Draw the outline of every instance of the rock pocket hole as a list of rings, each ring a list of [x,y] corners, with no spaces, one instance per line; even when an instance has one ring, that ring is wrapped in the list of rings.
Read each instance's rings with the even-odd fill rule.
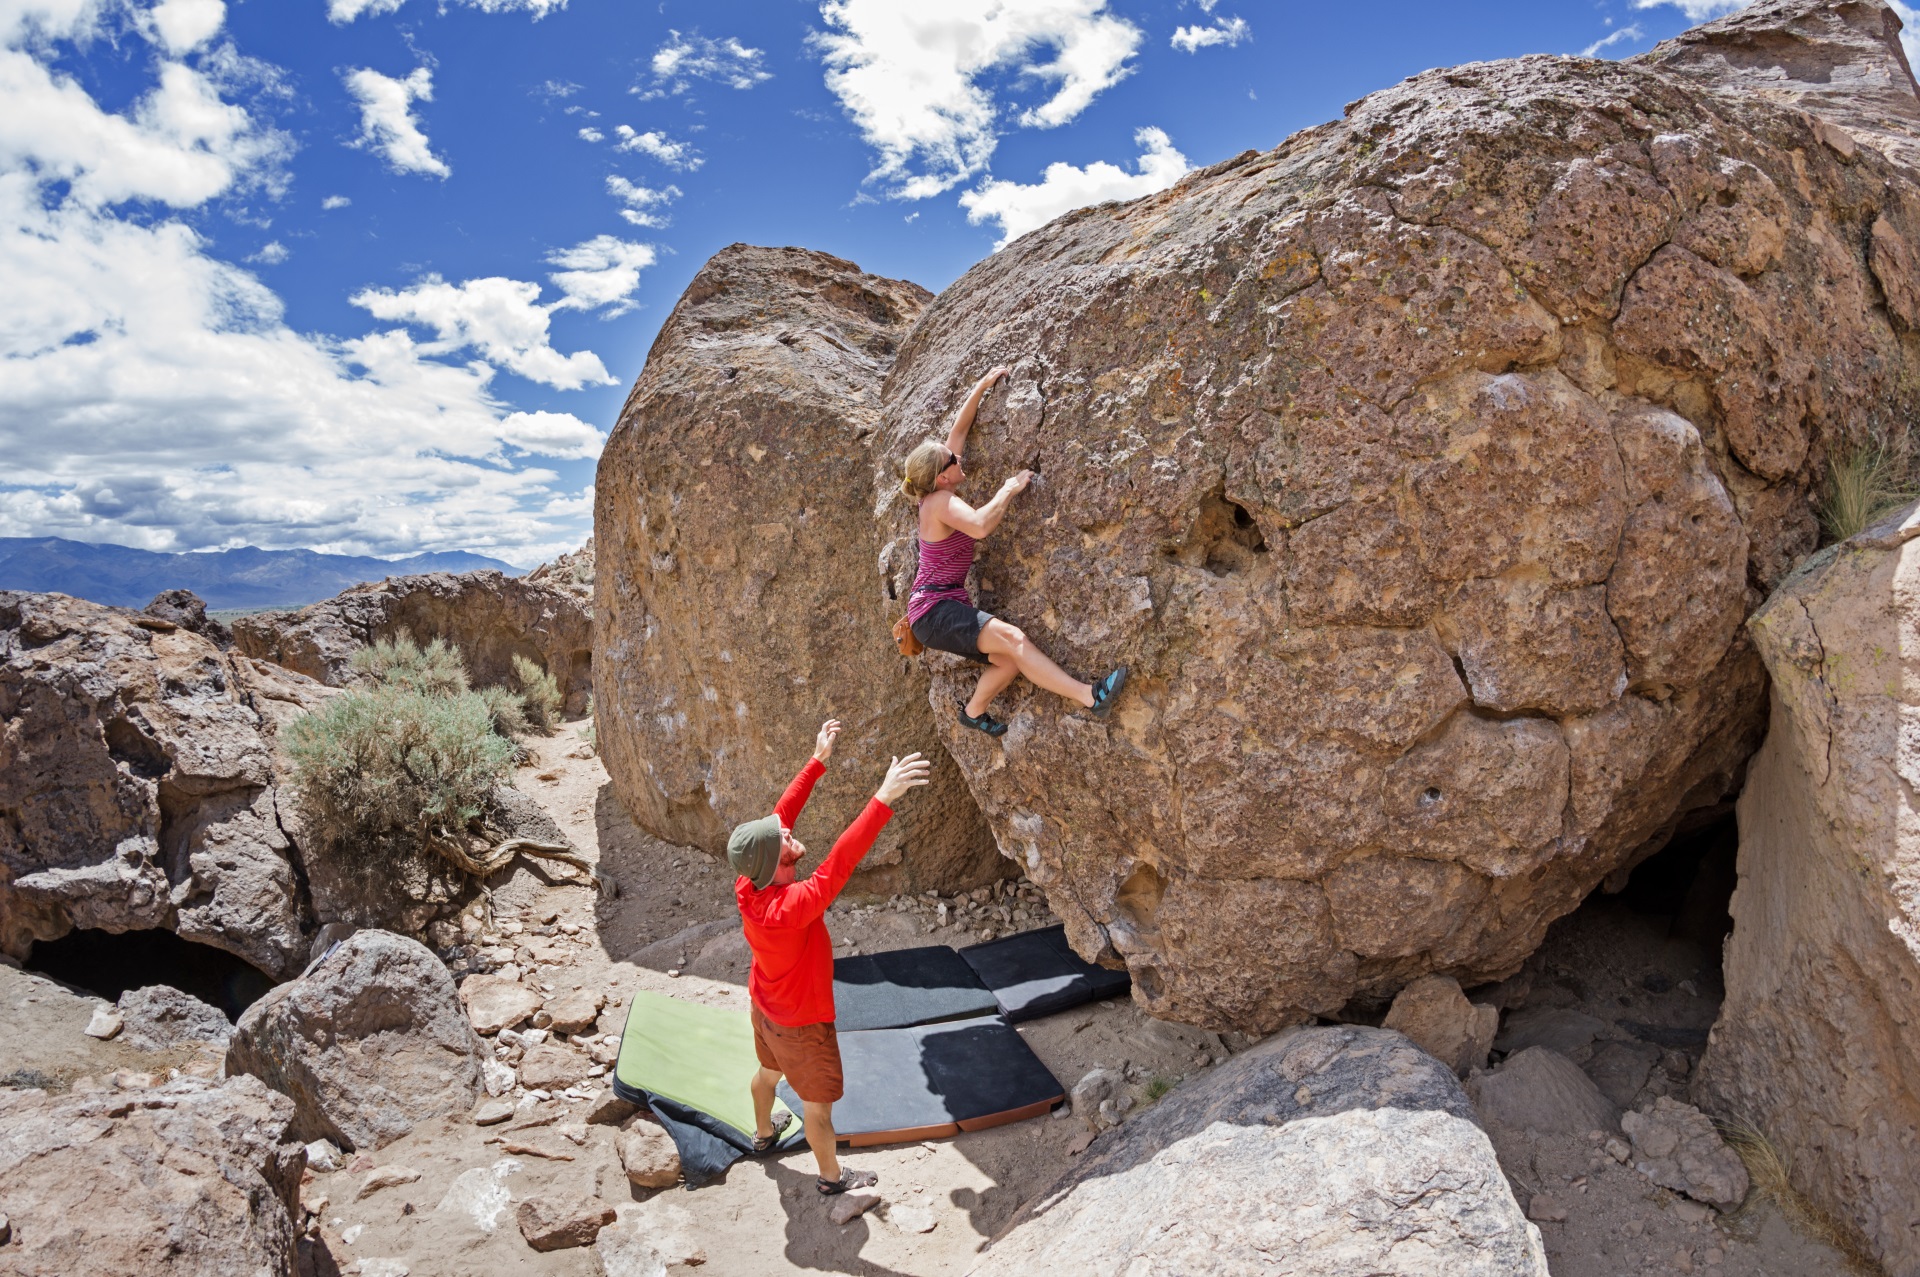
[[[172,986],[220,1009],[231,1020],[274,986],[271,978],[242,959],[218,949],[188,941],[167,930],[148,930],[119,933],[81,928],[56,940],[35,942],[25,967],[113,1002],[128,990],[163,984]]]
[[[1251,511],[1225,497],[1222,487],[1204,498],[1185,537],[1165,551],[1168,556],[1188,566],[1204,568],[1216,577],[1251,571],[1270,550]]]
[[[1165,890],[1164,880],[1153,865],[1143,862],[1136,865],[1116,893],[1115,910],[1136,932],[1152,933],[1157,930],[1156,916]]]
[[[110,756],[119,762],[124,763],[132,774],[144,779],[157,779],[166,775],[171,769],[171,763],[163,749],[128,718],[116,717],[107,721],[104,727],[104,735]]]

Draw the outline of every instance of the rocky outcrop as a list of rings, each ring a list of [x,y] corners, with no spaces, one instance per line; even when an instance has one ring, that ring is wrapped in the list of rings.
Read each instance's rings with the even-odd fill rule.
[[[981,603],[1020,625],[1070,671],[1132,666],[1131,690],[1105,724],[1020,686],[1002,700],[1012,730],[998,743],[959,726],[952,710],[974,675],[950,660],[933,662],[935,718],[1002,846],[1044,885],[1080,953],[1130,967],[1137,996],[1152,1014],[1217,1027],[1266,1030],[1439,971],[1470,985],[1512,973],[1557,915],[1661,845],[1680,816],[1729,794],[1763,731],[1765,675],[1740,623],[1817,536],[1807,490],[1827,454],[1875,432],[1897,442],[1920,407],[1920,357],[1903,310],[1920,210],[1913,174],[1822,115],[1848,92],[1839,79],[1789,105],[1748,89],[1755,77],[1784,84],[1834,39],[1851,78],[1905,103],[1913,90],[1884,4],[1774,0],[1628,64],[1545,56],[1432,71],[1355,103],[1342,119],[1195,173],[1161,195],[1070,213],[973,268],[928,308],[890,372],[875,475],[888,535],[908,529],[906,502],[889,498],[897,462],[989,364],[1014,367],[969,439],[969,467],[985,485],[1024,465],[1041,476],[982,550]]]
[[[1353,1027],[1296,1030],[1261,1044],[1168,1095],[1147,1112],[1100,1137],[1065,1176],[1020,1210],[972,1271],[978,1277],[1046,1272],[1228,1274],[1286,1272],[1459,1275],[1463,1277],[1545,1277],[1547,1266],[1539,1231],[1526,1221],[1453,1073],[1395,1032]]]
[[[1848,542],[1822,552],[1780,588],[1748,624],[1773,680],[1771,727],[1739,801],[1739,883],[1731,904],[1735,927],[1725,949],[1726,997],[1695,1087],[1709,1111],[1742,1119],[1762,1129],[1791,1171],[1793,1186],[1852,1231],[1890,1273],[1920,1272],[1920,1075],[1920,1022],[1913,1013],[1920,982],[1920,828],[1910,798],[1920,771],[1920,507],[1910,507]]]
[[[934,781],[901,808],[867,858],[858,887],[871,891],[972,886],[1001,873],[992,838],[931,725],[923,668],[900,659],[887,633],[891,620],[872,571],[876,545],[867,495],[881,384],[897,346],[929,297],[916,285],[863,273],[853,264],[821,253],[734,245],[703,266],[664,327],[601,458],[596,483],[596,539],[608,562],[596,579],[596,731],[615,792],[638,825],[666,841],[721,852],[733,824],[766,814],[807,755],[820,722],[834,716],[845,725],[837,751],[798,833],[819,852],[859,813],[892,756],[918,750],[935,759]]]
[[[0,1267],[22,1277],[62,1277],[82,1273],[177,1275],[181,1277],[293,1277],[299,1185],[305,1163],[304,1148],[287,1136],[293,1104],[249,1077],[220,1085],[184,1078],[155,1089],[50,1095],[37,1090],[0,1090],[0,1198],[11,1234]]]
[[[481,1087],[482,1045],[471,1027],[445,966],[420,943],[388,932],[369,930],[355,933],[298,980],[279,986],[242,1014],[229,1047],[226,1065],[229,1075],[252,1074],[294,1101],[293,1131],[303,1141],[326,1139],[345,1149],[376,1149],[402,1136],[424,1119],[445,1114],[466,1114],[476,1105]]]
[[[351,656],[359,648],[406,631],[422,644],[438,637],[461,651],[474,686],[512,685],[512,657],[532,659],[554,676],[565,698],[565,713],[584,714],[592,686],[592,621],[589,609],[572,593],[491,570],[395,577],[359,586],[295,612],[262,613],[237,619],[233,628],[235,645],[245,654],[292,669],[331,686],[344,687],[352,681]]]
[[[126,991],[118,999],[116,1012],[123,1025],[123,1041],[129,1046],[148,1051],[167,1051],[191,1044],[206,1043],[223,1046],[231,1039],[234,1026],[220,1010],[172,986],[155,985]]]
[[[166,622],[201,635],[224,647],[231,643],[231,633],[228,627],[208,615],[206,603],[191,591],[184,589],[170,589],[159,593],[141,612],[145,616]]]
[[[162,928],[230,952],[281,979],[304,966],[313,921],[305,905],[303,869],[273,751],[277,725],[330,693],[307,679],[231,652],[169,619],[112,609],[58,595],[0,593],[0,950],[24,959],[35,941],[55,939],[78,927],[122,931]]]
[[[595,539],[590,535],[579,549],[566,553],[536,567],[523,578],[528,583],[558,590],[571,595],[585,607],[591,610],[596,571]]]

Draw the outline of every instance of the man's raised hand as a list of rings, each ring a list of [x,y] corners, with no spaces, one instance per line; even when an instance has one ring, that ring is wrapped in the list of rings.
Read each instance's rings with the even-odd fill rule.
[[[902,757],[893,757],[884,780],[874,796],[881,802],[891,808],[909,789],[929,783],[931,764],[918,752]]]
[[[839,720],[830,719],[823,723],[817,736],[813,756],[815,760],[825,763],[831,756],[837,736],[842,728]]]

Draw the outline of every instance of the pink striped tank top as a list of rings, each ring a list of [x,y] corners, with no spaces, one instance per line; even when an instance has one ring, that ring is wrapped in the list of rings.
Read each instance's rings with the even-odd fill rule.
[[[954,528],[943,540],[931,542],[918,538],[918,567],[907,611],[909,623],[916,623],[939,602],[951,599],[965,604],[971,601],[965,586],[965,580],[974,560],[975,538]]]

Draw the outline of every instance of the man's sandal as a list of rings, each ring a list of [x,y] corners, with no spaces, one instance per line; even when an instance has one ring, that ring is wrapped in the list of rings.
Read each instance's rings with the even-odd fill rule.
[[[764,1137],[756,1135],[753,1137],[752,1154],[757,1157],[764,1156],[772,1152],[793,1124],[794,1118],[789,1114],[784,1122],[770,1135]]]
[[[836,1195],[852,1190],[872,1187],[878,1184],[878,1174],[870,1170],[843,1168],[840,1178],[835,1182],[816,1176],[816,1189],[822,1195]]]

